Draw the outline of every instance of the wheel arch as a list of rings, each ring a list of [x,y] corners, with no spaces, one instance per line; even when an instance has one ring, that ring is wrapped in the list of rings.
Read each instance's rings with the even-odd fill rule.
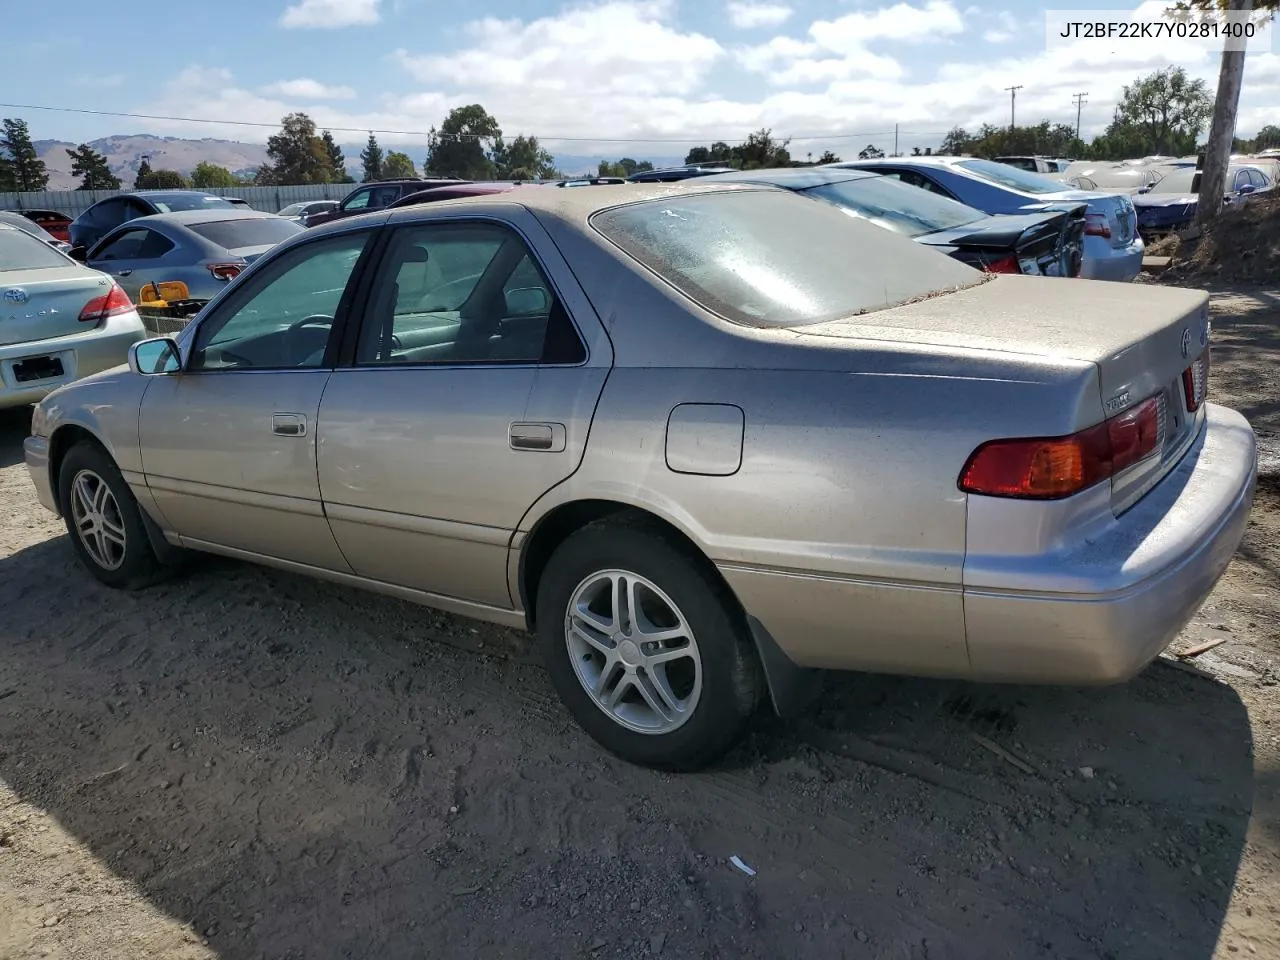
[[[800,667],[789,658],[762,624],[745,609],[734,590],[696,539],[674,520],[651,507],[607,498],[583,498],[560,503],[545,512],[536,522],[520,544],[515,572],[519,599],[523,606],[527,630],[536,630],[536,599],[539,581],[548,561],[556,549],[577,531],[590,524],[611,517],[647,526],[677,543],[705,564],[734,606],[733,612],[749,630],[765,677],[770,699],[776,713],[781,716],[792,716],[804,709],[816,697],[821,681],[821,672]]]
[[[112,451],[97,434],[82,424],[72,422],[59,425],[50,436],[48,459],[49,480],[61,514],[62,505],[59,497],[60,486],[59,481],[62,464],[68,452],[78,443],[86,441],[100,448],[110,456]]]

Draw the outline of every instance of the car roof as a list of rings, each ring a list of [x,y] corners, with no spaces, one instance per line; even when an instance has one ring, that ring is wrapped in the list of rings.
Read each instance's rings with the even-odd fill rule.
[[[204,198],[227,199],[201,190],[139,190],[123,192],[115,196],[120,197],[139,197],[145,199],[163,199],[167,197],[185,197],[196,196]]]
[[[398,224],[432,218],[437,211],[454,211],[474,207],[478,210],[498,204],[512,204],[571,223],[581,224],[598,212],[632,203],[698,194],[745,192],[774,189],[767,185],[747,183],[705,183],[706,178],[696,178],[689,182],[605,184],[586,189],[522,189],[490,194],[449,199],[438,202],[386,209],[328,222],[308,229],[305,233],[309,238],[329,232],[338,233],[361,226],[380,225],[391,219]],[[292,237],[286,243],[296,242]]]
[[[930,155],[930,156],[890,157],[850,161],[846,161],[825,165],[831,167],[854,167],[888,165],[917,165],[940,166],[952,166],[963,160],[983,159],[972,157]]]
[[[817,167],[802,167],[798,168],[776,168],[713,174],[701,178],[701,182],[725,182],[768,183],[796,190],[833,183],[875,178],[881,175],[868,171],[845,168]]]
[[[192,210],[150,215],[127,221],[120,227],[126,227],[139,224],[169,224],[183,226],[213,222],[221,222],[225,221],[276,218],[277,214],[249,209],[225,208]]]

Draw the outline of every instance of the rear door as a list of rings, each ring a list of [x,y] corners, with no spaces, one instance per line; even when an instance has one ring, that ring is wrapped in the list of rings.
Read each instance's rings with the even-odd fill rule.
[[[316,474],[316,414],[331,372],[337,334],[348,311],[352,281],[372,231],[368,229],[326,236],[293,248],[248,276],[202,319],[186,344],[183,372],[150,379],[139,417],[142,462],[150,489],[170,528],[196,547],[288,561],[322,569],[349,572],[324,517]]]
[[[334,372],[320,405],[319,476],[325,510],[341,550],[357,574],[374,580],[492,607],[513,608],[507,577],[509,545],[522,516],[541,495],[574,473],[582,457],[593,411],[612,361],[603,330],[567,265],[534,217],[521,208],[502,222],[443,216],[394,228],[371,286],[351,364]]]

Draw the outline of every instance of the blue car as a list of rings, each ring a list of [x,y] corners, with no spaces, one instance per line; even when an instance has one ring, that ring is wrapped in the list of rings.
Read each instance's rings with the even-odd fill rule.
[[[1072,189],[1058,181],[997,162],[977,158],[932,156],[844,162],[830,166],[865,170],[897,178],[911,185],[927,189],[990,214],[1021,214],[1038,211],[1068,209],[1083,203],[1087,205],[1081,277],[1101,280],[1130,281],[1141,271],[1144,244],[1137,231],[1135,207],[1129,196]]]
[[[1139,233],[1148,241],[1172,232],[1178,232],[1191,226],[1196,220],[1201,176],[1193,167],[1173,171],[1160,180],[1148,193],[1134,199]],[[1233,163],[1228,166],[1224,201],[1228,204],[1239,203],[1256,194],[1268,194],[1275,189],[1275,184],[1261,166]]]

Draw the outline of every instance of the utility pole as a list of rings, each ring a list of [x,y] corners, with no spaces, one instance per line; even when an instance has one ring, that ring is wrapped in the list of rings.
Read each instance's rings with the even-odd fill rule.
[[[895,131],[894,136],[895,136],[893,157],[899,157],[899,125],[895,122]]]
[[[1076,140],[1080,141],[1081,114],[1082,106],[1087,100],[1088,92],[1081,92],[1074,94],[1073,99],[1077,108]]]
[[[1015,117],[1016,91],[1022,88],[1022,84],[1003,89],[1010,91],[1011,95],[1011,120],[1010,129],[1011,133],[1016,126]]]

